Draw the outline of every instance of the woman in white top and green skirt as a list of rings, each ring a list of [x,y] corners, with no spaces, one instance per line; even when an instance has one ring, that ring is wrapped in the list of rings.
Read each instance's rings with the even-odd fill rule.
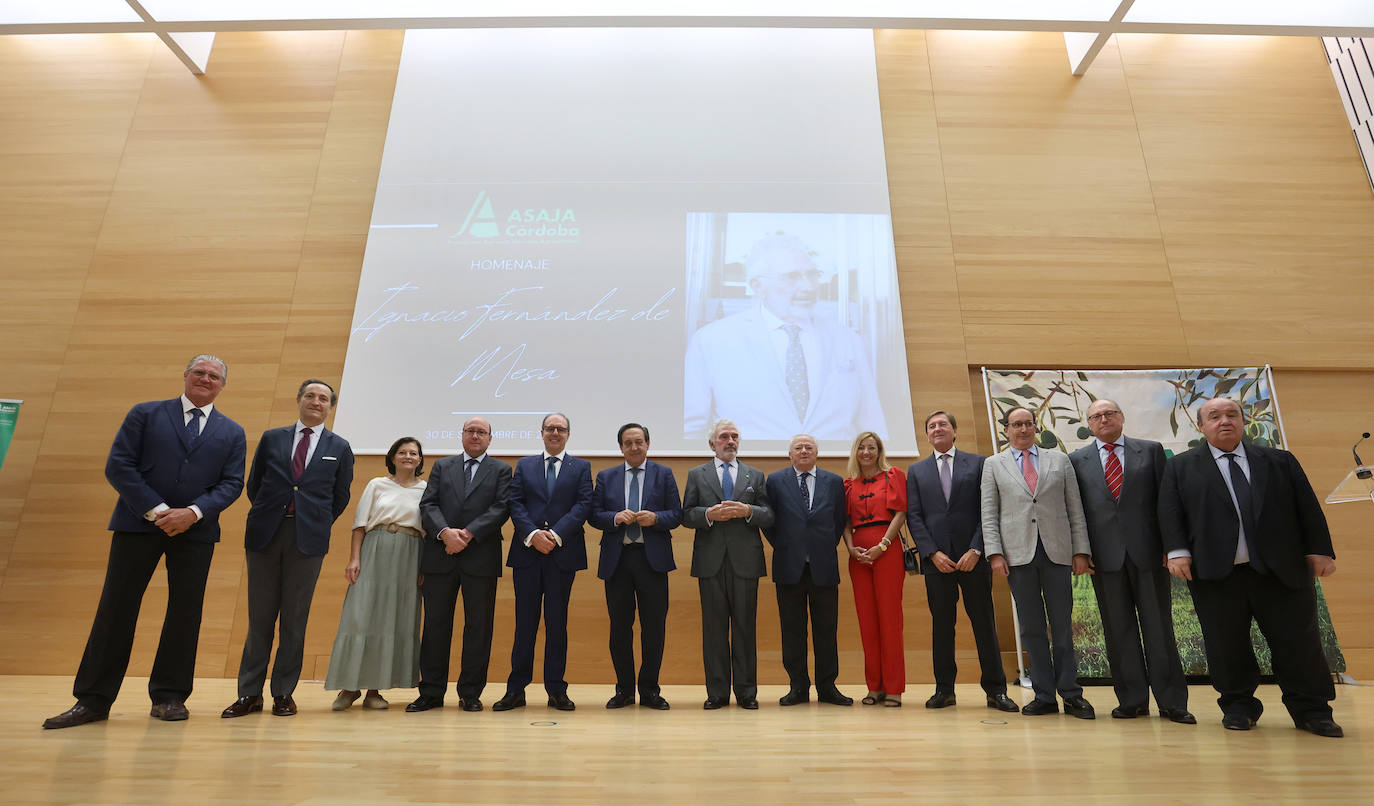
[[[423,451],[418,439],[404,436],[393,443],[385,458],[390,476],[372,478],[359,499],[352,534],[351,556],[344,573],[349,583],[330,660],[324,689],[340,691],[332,706],[335,711],[347,710],[367,689],[363,707],[382,710],[389,706],[379,690],[417,687],[421,606],[418,585],[422,535],[419,506],[426,482],[419,478],[423,469]]]

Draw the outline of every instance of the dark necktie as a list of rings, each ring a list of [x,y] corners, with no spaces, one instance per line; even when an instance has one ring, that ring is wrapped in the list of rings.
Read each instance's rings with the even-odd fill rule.
[[[810,492],[808,488],[807,480],[810,475],[810,472],[803,472],[798,476],[801,495],[804,509],[809,512],[811,508],[811,499]]]
[[[470,484],[474,476],[479,463],[477,459],[470,458],[465,461],[467,481]]]
[[[547,459],[546,482],[546,498],[550,500],[552,499],[557,478],[556,466],[559,458],[551,456]]]
[[[637,512],[640,508],[641,491],[639,475],[643,468],[630,468],[631,477],[627,499],[627,508]],[[642,542],[642,528],[637,522],[629,525],[627,529],[627,537],[632,542]]]
[[[734,481],[731,475],[731,465],[728,463],[722,463],[722,480],[721,478],[723,497],[724,500],[732,500],[734,493]]]
[[[200,434],[200,419],[203,415],[202,409],[197,408],[193,408],[188,412],[190,416],[185,425],[185,435],[188,444],[193,444]]]
[[[786,324],[784,328],[788,336],[788,343],[785,361],[785,378],[798,419],[804,422],[809,402],[809,391],[806,361],[799,337],[800,327],[794,324]]]
[[[303,473],[305,466],[310,444],[310,437],[312,433],[312,429],[307,427],[302,429],[300,433],[300,437],[295,449],[292,462],[292,477],[293,481],[298,481]]]
[[[944,454],[939,457],[940,461],[939,472],[942,491],[947,505],[950,500],[952,492],[952,472],[951,467],[952,461],[949,454]]]
[[[1123,468],[1115,453],[1116,443],[1104,443],[1102,447],[1107,453],[1104,459],[1104,469],[1106,482],[1114,498],[1120,500],[1123,475]]]
[[[1254,570],[1261,573],[1267,573],[1267,569],[1256,550],[1256,527],[1253,515],[1252,503],[1252,490],[1250,484],[1238,462],[1238,456],[1233,453],[1223,454],[1229,460],[1229,472],[1235,496],[1249,557],[1249,563]]]

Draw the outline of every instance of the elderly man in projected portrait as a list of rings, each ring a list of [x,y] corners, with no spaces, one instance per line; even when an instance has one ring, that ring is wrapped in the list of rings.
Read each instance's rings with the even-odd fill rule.
[[[796,433],[810,433],[818,440],[851,439],[856,431],[871,430],[886,436],[887,430],[869,358],[857,333],[816,312],[823,276],[805,243],[793,236],[774,234],[755,242],[745,261],[748,286],[757,303],[749,309],[705,325],[692,336],[685,358],[684,433],[695,436],[705,431],[709,423],[720,417],[730,416],[742,431],[760,439],[788,439]]]

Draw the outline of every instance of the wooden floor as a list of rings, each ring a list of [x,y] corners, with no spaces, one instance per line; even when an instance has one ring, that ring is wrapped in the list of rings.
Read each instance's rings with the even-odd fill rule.
[[[1160,719],[1107,719],[1114,698],[1105,687],[1086,690],[1101,716],[1091,723],[1061,715],[1030,718],[987,710],[977,686],[959,686],[960,706],[940,711],[924,710],[925,685],[911,689],[906,707],[776,706],[784,687],[764,687],[759,711],[702,711],[703,689],[677,685],[664,690],[674,709],[604,711],[609,685],[574,685],[568,694],[580,705],[575,713],[555,712],[534,699],[530,707],[509,713],[466,713],[452,707],[420,714],[402,713],[413,691],[394,692],[390,711],[330,712],[331,694],[305,683],[297,693],[300,715],[281,719],[265,714],[223,721],[217,712],[235,696],[232,680],[198,680],[189,722],[163,723],[148,719],[143,680],[130,677],[109,721],[60,731],[40,730],[42,720],[70,706],[70,679],[54,677],[0,677],[0,800],[6,803],[512,803],[793,803],[1214,803],[1328,801],[1368,803],[1374,790],[1374,753],[1362,737],[1374,735],[1374,689],[1340,685],[1334,714],[1348,735],[1342,740],[1323,739],[1294,730],[1272,685],[1260,689],[1267,711],[1258,728],[1246,734],[1223,731],[1210,688],[1193,687],[1191,705],[1201,724],[1183,727]],[[1029,701],[1029,691],[1016,690],[1012,699]],[[501,687],[488,688],[488,706]]]

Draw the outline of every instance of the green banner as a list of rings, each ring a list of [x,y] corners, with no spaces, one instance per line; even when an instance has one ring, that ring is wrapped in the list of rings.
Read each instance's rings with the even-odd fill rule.
[[[0,467],[3,467],[4,460],[16,426],[19,410],[23,400],[7,399],[0,399]]]
[[[988,412],[999,451],[1007,447],[1007,439],[998,425],[1014,407],[1027,407],[1039,417],[1037,442],[1042,448],[1072,452],[1093,438],[1086,425],[1086,410],[1093,401],[1105,397],[1116,401],[1127,416],[1126,435],[1160,442],[1169,457],[1201,444],[1203,437],[1194,419],[1198,405],[1214,396],[1230,396],[1240,404],[1246,420],[1245,440],[1282,449],[1285,445],[1282,423],[1272,388],[1272,377],[1267,367],[1243,368],[1103,371],[986,369],[984,374],[988,397]],[[1110,678],[1100,616],[1089,576],[1074,577],[1073,633],[1079,674],[1083,678]],[[1205,677],[1207,670],[1201,633],[1185,581],[1171,577],[1175,633],[1185,674]],[[1319,579],[1316,585],[1319,628],[1328,665],[1333,672],[1344,673],[1347,665],[1338,645]],[[1256,626],[1252,623],[1252,640],[1263,675],[1271,673],[1271,652]]]

